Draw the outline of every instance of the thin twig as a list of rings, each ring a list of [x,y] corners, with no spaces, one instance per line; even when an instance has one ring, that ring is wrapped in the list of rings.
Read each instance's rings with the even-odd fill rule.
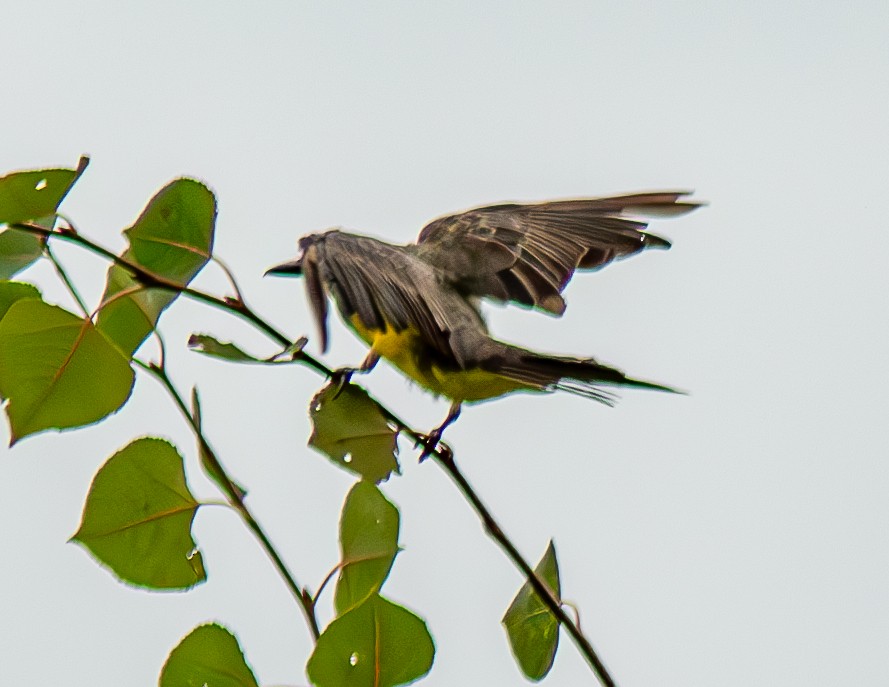
[[[237,300],[244,302],[244,297],[237,281],[232,271],[226,263],[215,255],[210,258],[214,262],[220,267],[226,276],[236,296]]]
[[[246,505],[240,490],[225,470],[206,437],[164,368],[158,365],[149,364],[134,358],[134,363],[157,379],[169,394],[196,437],[207,460],[222,479],[219,483],[230,506],[234,508],[257,538],[302,609],[314,639],[318,639],[320,632],[314,610],[314,600],[298,583],[286,565],[267,535]]]
[[[614,687],[615,683],[588,639],[582,634],[577,623],[566,613],[559,600],[555,598],[549,588],[537,575],[504,532],[456,464],[451,454],[444,456],[437,454],[433,457],[449,475],[476,511],[483,523],[485,529],[527,579],[547,607],[566,628],[580,651],[605,687]]]
[[[53,265],[57,274],[85,317],[90,317],[90,312],[82,297],[74,285],[66,271],[51,250],[48,241],[44,246],[44,251],[47,257]]]

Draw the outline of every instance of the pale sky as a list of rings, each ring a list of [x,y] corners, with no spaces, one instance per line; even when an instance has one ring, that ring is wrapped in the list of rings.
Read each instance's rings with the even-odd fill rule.
[[[883,2],[778,2],[324,3],[13,3],[4,9],[0,170],[72,165],[86,152],[93,163],[63,207],[85,234],[114,249],[153,192],[180,174],[203,178],[219,195],[216,253],[231,265],[254,309],[294,337],[314,334],[300,282],[262,279],[263,270],[295,255],[297,237],[335,224],[397,242],[411,241],[428,219],[473,205],[692,187],[710,206],[687,217],[655,222],[651,230],[674,240],[672,251],[647,253],[572,282],[562,320],[517,309],[489,308],[490,327],[500,337],[542,350],[596,357],[631,374],[689,390],[688,397],[627,390],[615,409],[570,396],[516,396],[468,408],[446,435],[464,471],[527,557],[536,561],[554,537],[562,569],[564,597],[579,607],[584,630],[622,687],[889,685],[889,501],[887,276],[889,159],[889,4]],[[304,685],[310,638],[301,614],[244,526],[224,508],[202,508],[194,526],[210,580],[190,593],[150,593],[124,586],[66,539],[76,530],[89,482],[102,461],[138,435],[169,436],[186,455],[193,491],[214,499],[214,489],[198,471],[192,437],[155,382],[140,375],[127,408],[99,427],[34,436],[0,452],[4,496],[0,501],[0,685],[150,685],[171,648],[197,624],[217,620],[236,632],[261,685]],[[188,333],[209,332],[264,354],[275,350],[264,338],[232,318],[181,299],[162,319],[173,376],[181,388],[200,386],[206,431],[302,584],[315,588],[337,560],[337,513],[353,479],[307,448],[307,402],[322,380],[306,368],[239,368],[185,351]],[[442,471],[431,460],[420,466],[405,442],[402,475],[382,487],[402,513],[402,546],[383,593],[426,618],[436,642],[437,660],[424,686],[523,684],[499,621],[522,581]],[[372,393],[419,429],[437,425],[448,408],[382,365],[365,382]],[[102,292],[102,261],[61,244],[56,251],[93,304]],[[548,686],[596,683],[565,634]],[[326,363],[355,365],[365,353],[353,335],[336,322]],[[47,264],[26,272],[54,303],[66,301]],[[227,287],[218,270],[208,267],[197,285],[220,294]]]

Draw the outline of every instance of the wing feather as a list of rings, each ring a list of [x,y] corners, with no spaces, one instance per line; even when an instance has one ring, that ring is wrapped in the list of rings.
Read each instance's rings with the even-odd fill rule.
[[[688,191],[664,191],[600,198],[545,202],[537,204],[507,204],[478,208],[432,221],[421,231],[415,251],[418,256],[441,271],[445,279],[464,294],[512,302],[541,309],[557,315],[564,311],[565,304],[561,294],[576,270],[598,269],[615,260],[627,257],[648,248],[670,248],[669,240],[646,232],[647,222],[640,217],[675,216],[694,210],[700,203],[684,199]]]
[[[303,260],[306,276],[313,269],[319,269],[344,318],[358,317],[364,327],[374,330],[390,328],[400,331],[413,328],[433,352],[449,360],[455,359],[450,338],[452,332],[473,317],[482,322],[477,313],[465,299],[450,288],[442,289],[440,284],[436,284],[437,272],[432,266],[418,259],[413,252],[366,237],[335,231],[307,237]],[[326,342],[326,309],[315,307],[314,311],[322,334],[322,342]],[[310,257],[314,268],[306,269]]]

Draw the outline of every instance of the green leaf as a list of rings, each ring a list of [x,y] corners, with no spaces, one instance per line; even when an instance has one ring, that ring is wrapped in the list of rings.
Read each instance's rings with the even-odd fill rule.
[[[195,180],[182,178],[173,181],[158,192],[150,201],[134,225],[125,231],[130,246],[120,257],[143,268],[148,272],[180,287],[185,287],[209,260],[212,250],[217,209],[215,196],[206,186]],[[148,288],[120,265],[110,266],[100,312],[96,325],[125,351],[130,356],[153,330],[161,313],[178,295],[177,291],[161,287]]]
[[[201,465],[207,475],[227,494],[229,490],[229,484],[233,487],[239,499],[245,499],[247,491],[237,483],[229,480],[216,461],[213,460],[203,441],[199,438],[197,442]],[[197,387],[193,387],[191,396],[192,416],[202,437],[202,416],[200,399]]]
[[[12,228],[8,228],[0,233],[0,279],[10,279],[16,274],[29,266],[43,255],[44,238],[23,230]]]
[[[30,283],[7,281],[0,281],[0,320],[2,320],[6,313],[14,303],[25,298],[29,298],[40,299],[40,293],[38,289]]]
[[[246,661],[236,637],[223,627],[216,624],[208,624],[197,627],[174,648],[164,665],[159,680],[159,687],[258,687],[258,683]]]
[[[0,396],[10,399],[6,408],[11,428],[11,445],[25,436],[51,428],[62,429],[94,423],[117,411],[127,400],[132,390],[134,375],[127,358],[88,320],[34,298],[23,298],[14,302],[0,322]]]
[[[346,498],[342,512],[340,524],[341,566],[334,597],[337,614],[341,615],[364,600],[373,593],[377,593],[388,575],[395,557],[398,553],[399,515],[397,508],[389,502],[375,485],[363,480],[355,484]]]
[[[223,342],[208,334],[194,334],[189,337],[187,344],[190,350],[212,357],[220,358],[231,362],[269,364],[282,364],[294,362],[308,341],[306,337],[302,337],[271,358],[259,358],[244,351],[234,344],[229,342]]]
[[[210,356],[224,359],[235,362],[262,363],[267,362],[245,352],[232,343],[228,342],[221,342],[212,336],[205,334],[192,334],[189,338],[187,344],[190,350]]]
[[[399,474],[399,466],[395,456],[397,451],[397,430],[393,429],[377,403],[359,386],[350,383],[342,384],[331,383],[324,387],[310,402],[310,418],[313,424],[313,431],[308,444],[328,456],[338,465],[375,483],[387,479],[393,471]]]
[[[331,622],[320,637],[307,665],[307,673],[312,683],[318,687],[392,687],[413,681],[428,673],[431,668],[435,651],[432,638],[424,621],[406,609],[373,594],[361,604]]]
[[[0,281],[0,319],[1,321],[13,304],[18,301],[23,299],[30,298],[40,299],[41,294],[37,288],[31,284],[18,282],[6,281]],[[0,401],[5,400],[2,390],[3,386],[0,382]]]
[[[538,681],[545,677],[552,667],[558,645],[559,633],[559,621],[546,606],[530,583],[526,581],[505,614],[502,621],[506,629],[513,653],[523,673],[531,680]],[[536,574],[552,593],[556,599],[560,600],[560,583],[557,559],[553,544],[551,540],[543,557],[535,569]]]
[[[55,214],[62,201],[88,164],[88,158],[82,157],[77,169],[49,169],[15,172],[0,178],[0,224],[7,223],[11,224],[34,220]]]
[[[202,557],[191,534],[192,521],[199,505],[190,492],[186,484],[182,457],[174,446],[164,440],[146,437],[132,442],[106,461],[93,480],[86,502],[80,527],[71,539],[86,547],[99,562],[107,566],[123,581],[133,585],[157,589],[186,589],[206,580]]]
[[[106,287],[102,299],[102,305],[97,318],[97,328],[118,345],[124,354],[131,356],[154,329],[161,314],[176,298],[176,293],[163,289],[149,289],[143,286],[121,267],[115,264],[110,267],[107,276]]]

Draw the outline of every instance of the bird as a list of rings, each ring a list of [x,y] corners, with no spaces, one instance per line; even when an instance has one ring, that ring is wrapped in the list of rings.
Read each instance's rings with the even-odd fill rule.
[[[398,245],[335,228],[301,237],[298,258],[268,269],[266,275],[303,277],[323,353],[328,349],[328,301],[331,297],[346,324],[370,347],[367,356],[358,368],[342,368],[345,374],[370,371],[382,357],[424,389],[451,401],[446,419],[426,436],[425,456],[440,442],[444,430],[458,418],[463,404],[485,401],[520,391],[539,392],[565,391],[613,406],[616,397],[609,387],[631,387],[676,393],[671,387],[626,376],[622,371],[591,358],[545,354],[501,341],[491,335],[479,307],[482,300],[513,304],[561,317],[567,306],[562,294],[576,271],[593,271],[648,249],[669,249],[669,240],[646,231],[649,218],[681,216],[704,204],[688,198],[690,191],[657,191],[623,195],[529,203],[507,203],[478,207],[430,221],[421,231],[415,244]]]

